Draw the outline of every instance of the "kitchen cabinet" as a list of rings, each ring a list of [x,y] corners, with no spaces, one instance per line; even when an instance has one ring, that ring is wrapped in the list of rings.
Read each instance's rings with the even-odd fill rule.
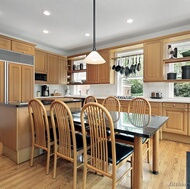
[[[0,103],[3,103],[4,101],[4,92],[5,86],[4,85],[5,81],[4,70],[4,62],[0,61]]]
[[[19,102],[28,102],[34,95],[34,70],[33,66],[26,65],[13,63],[9,63],[8,66],[8,101],[9,103],[14,102],[14,103]]]
[[[47,74],[47,53],[43,51],[37,50],[35,50],[35,73],[42,73]]]
[[[151,107],[151,115],[160,116],[162,115],[162,103],[160,102],[150,102],[149,100]],[[160,139],[163,139],[162,128],[162,126],[159,130]]]
[[[0,37],[0,49],[11,50],[11,40],[3,37]]]
[[[52,54],[48,54],[48,78],[47,76],[48,83],[53,84],[58,84],[59,82],[59,70],[60,72],[58,58],[56,55]]]
[[[163,129],[164,132],[174,133],[179,135],[187,135],[187,131],[188,117],[188,113],[187,108],[188,110],[188,104],[184,103],[174,103],[164,102],[163,105],[163,115],[169,117],[169,120],[164,124]]]
[[[163,59],[163,40],[156,40],[154,41],[145,42],[144,45],[144,82],[157,82],[162,81],[164,80]]]
[[[188,136],[190,136],[190,104],[188,104],[188,125],[187,126],[188,130],[187,133],[188,131]]]
[[[59,67],[60,65],[59,76],[59,83],[63,84],[67,84],[67,59],[64,57],[58,57]]]
[[[160,116],[162,115],[162,103],[160,102],[150,102],[149,100],[151,107],[151,114],[157,116],[155,115]]]
[[[17,53],[22,53],[32,55],[34,56],[35,54],[35,46],[33,44],[21,42],[22,41],[12,41],[12,51],[19,52]]]
[[[121,105],[121,109],[120,107],[121,112],[128,112],[128,107],[130,100],[119,100]]]
[[[111,68],[113,64],[113,60],[110,58],[113,58],[114,55],[113,54],[111,51],[107,50],[108,51],[99,51],[99,54],[105,59],[106,63],[97,65],[87,64],[87,78],[86,83],[91,84],[114,84],[115,80],[115,74]]]

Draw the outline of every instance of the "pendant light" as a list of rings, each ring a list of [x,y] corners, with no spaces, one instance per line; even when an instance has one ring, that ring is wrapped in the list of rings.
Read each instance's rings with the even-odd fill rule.
[[[96,30],[95,25],[95,0],[93,0],[93,47],[92,51],[84,60],[85,63],[90,64],[102,64],[106,62],[100,55],[96,50],[96,41],[95,28]]]

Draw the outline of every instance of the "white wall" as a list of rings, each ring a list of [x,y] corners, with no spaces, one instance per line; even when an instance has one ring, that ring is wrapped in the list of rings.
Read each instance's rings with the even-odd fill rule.
[[[65,95],[65,91],[66,85],[57,85],[59,84],[55,85],[51,84],[47,84],[48,88],[49,86],[50,96],[52,92],[53,94],[55,90],[59,90],[57,91],[62,94],[64,96]],[[41,93],[41,86],[43,85],[47,85],[45,84],[35,84],[34,96],[37,97],[37,91],[40,91]]]

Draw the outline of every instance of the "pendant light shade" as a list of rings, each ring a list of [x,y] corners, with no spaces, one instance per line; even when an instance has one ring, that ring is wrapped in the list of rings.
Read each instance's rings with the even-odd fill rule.
[[[95,28],[96,30],[95,25],[95,0],[93,0],[93,49],[91,53],[84,59],[84,62],[88,64],[102,64],[106,62],[100,55],[96,50],[96,39]]]

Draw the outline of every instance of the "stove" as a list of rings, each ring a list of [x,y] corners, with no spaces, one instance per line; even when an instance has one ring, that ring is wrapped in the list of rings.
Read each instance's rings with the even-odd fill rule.
[[[132,99],[136,97],[131,96],[115,96],[116,98],[121,99]]]

